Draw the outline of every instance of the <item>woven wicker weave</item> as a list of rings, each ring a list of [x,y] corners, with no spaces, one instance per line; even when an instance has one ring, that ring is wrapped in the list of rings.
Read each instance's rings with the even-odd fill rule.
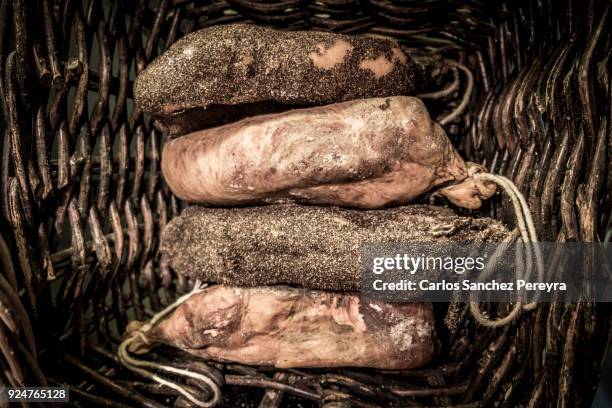
[[[403,46],[424,55],[439,55],[467,66],[474,75],[474,87],[466,111],[444,126],[465,158],[486,164],[492,172],[508,175],[527,196],[542,240],[603,241],[612,203],[612,157],[610,61],[610,1],[557,0],[490,2],[475,0],[320,0],[136,1],[4,0],[0,2],[0,70],[3,125],[1,168],[2,242],[0,246],[0,383],[12,385],[61,385],[70,387],[72,403],[79,406],[166,406],[175,404],[174,392],[136,376],[118,365],[113,355],[128,320],[143,320],[187,290],[190,283],[176,276],[157,254],[159,232],[181,206],[164,185],[159,172],[160,147],[165,139],[132,104],[134,75],[183,34],[206,26],[243,21],[292,29],[315,29],[351,33],[368,32],[398,38]],[[517,406],[589,406],[611,334],[610,307],[604,304],[543,304],[507,327],[494,330],[480,327],[471,319],[464,305],[436,305],[441,335],[438,358],[425,368],[406,372],[378,372],[371,370],[278,370],[197,361],[171,350],[160,350],[150,358],[214,374],[224,386],[225,406],[286,406],[292,404],[337,406]],[[434,114],[443,115],[456,107],[467,90],[466,72],[454,68],[439,77],[442,90],[425,100]],[[507,219],[501,199],[482,213]],[[508,305],[489,306],[489,314],[506,313]],[[446,315],[454,323],[449,330],[443,323]]]

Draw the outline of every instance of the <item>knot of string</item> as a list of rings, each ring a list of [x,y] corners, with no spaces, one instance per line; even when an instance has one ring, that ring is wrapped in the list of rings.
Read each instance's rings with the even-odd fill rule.
[[[150,342],[147,334],[155,325],[158,321],[166,316],[192,296],[201,292],[204,288],[200,282],[196,281],[193,289],[188,293],[180,297],[173,303],[155,315],[145,324],[139,329],[129,333],[119,347],[117,353],[119,361],[128,369],[142,376],[172,389],[176,391],[196,406],[206,408],[215,406],[220,401],[221,391],[218,384],[210,377],[201,373],[154,362],[152,361],[138,359],[132,356],[128,349],[131,344],[138,339],[148,345]],[[189,378],[199,382],[210,388],[212,395],[208,401],[203,401],[198,398],[187,388],[181,384],[159,375],[154,372],[161,371],[182,377]]]

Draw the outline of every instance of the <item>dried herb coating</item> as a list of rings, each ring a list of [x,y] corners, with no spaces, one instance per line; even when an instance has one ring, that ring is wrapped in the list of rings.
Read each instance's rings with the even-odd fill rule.
[[[315,31],[280,31],[253,25],[236,24],[210,27],[190,34],[178,41],[148,66],[137,78],[134,89],[135,102],[140,109],[156,118],[160,127],[169,134],[181,134],[235,120],[239,118],[295,106],[319,105],[362,98],[412,94],[422,82],[420,68],[393,40],[369,36],[351,36]]]
[[[167,225],[161,238],[161,251],[168,256],[171,267],[178,273],[206,281],[238,286],[256,286],[280,284],[296,285],[314,289],[339,290],[359,290],[361,286],[361,245],[366,242],[498,242],[508,235],[508,231],[501,222],[488,218],[461,217],[448,208],[419,205],[365,211],[315,206],[272,205],[259,207],[225,208],[189,207]]]

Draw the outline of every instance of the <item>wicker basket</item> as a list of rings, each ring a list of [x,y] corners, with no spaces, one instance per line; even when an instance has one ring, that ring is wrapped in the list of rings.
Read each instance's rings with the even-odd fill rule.
[[[0,8],[0,55],[3,122],[1,185],[2,222],[0,294],[0,383],[16,386],[68,386],[73,406],[168,406],[186,404],[174,391],[131,373],[118,364],[114,354],[128,320],[145,319],[188,289],[189,283],[177,276],[159,258],[157,251],[159,232],[182,207],[160,178],[159,157],[164,138],[132,104],[134,75],[184,33],[215,24],[246,22],[292,29],[317,29],[349,33],[368,32],[397,38],[403,46],[423,55],[438,55],[464,64],[473,74],[473,92],[467,93],[469,75],[453,69],[441,76],[440,91],[425,100],[434,114],[444,114],[457,108],[463,95],[470,95],[466,109],[445,127],[463,156],[511,178],[527,196],[543,241],[602,241],[610,219],[612,174],[610,1],[558,0],[487,2],[480,0],[319,0],[136,1],[2,0]],[[151,357],[210,374],[223,384],[224,406],[463,406],[590,406],[612,330],[609,305],[544,303],[509,326],[493,330],[476,325],[462,304],[436,304],[441,344],[435,360],[423,369],[401,372],[365,370],[284,370],[197,361],[174,350],[160,349]],[[505,218],[503,202],[499,200],[481,213]],[[489,305],[489,314],[506,313],[508,305]],[[201,384],[191,384],[205,399],[209,389]],[[454,316],[455,325],[444,325],[445,316]]]

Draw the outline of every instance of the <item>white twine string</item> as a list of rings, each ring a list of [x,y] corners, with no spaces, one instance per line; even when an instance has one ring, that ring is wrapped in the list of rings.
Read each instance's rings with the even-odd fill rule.
[[[205,408],[212,407],[220,401],[221,393],[220,389],[214,380],[203,374],[191,371],[157,363],[151,361],[141,360],[131,357],[128,348],[136,339],[143,340],[145,344],[150,343],[146,335],[154,326],[158,321],[167,315],[195,294],[200,293],[203,289],[202,284],[197,280],[193,289],[188,293],[180,297],[173,303],[155,315],[145,324],[139,329],[129,334],[127,338],[120,344],[117,353],[120,362],[128,369],[178,392],[196,406]],[[212,396],[209,401],[202,401],[197,398],[181,384],[159,376],[149,369],[166,372],[193,379],[207,385],[212,391]]]
[[[501,187],[511,199],[517,221],[517,228],[509,238],[511,243],[516,238],[524,244],[528,254],[523,258],[522,250],[517,253],[517,277],[522,276],[526,281],[530,277],[533,266],[531,259],[535,258],[538,282],[544,279],[544,271],[542,255],[534,223],[527,202],[522,194],[510,179],[500,175],[495,175],[488,173],[478,173],[471,176],[476,180],[493,182]],[[481,310],[478,302],[470,301],[470,310],[476,321],[483,326],[492,327],[498,327],[503,326],[511,322],[519,315],[522,310],[533,310],[538,305],[536,301],[525,304],[519,299],[508,315],[502,318],[490,319]],[[502,248],[498,248],[490,260],[486,269],[488,273],[495,261],[506,251],[506,244]],[[523,266],[525,266],[525,270],[523,274]]]

